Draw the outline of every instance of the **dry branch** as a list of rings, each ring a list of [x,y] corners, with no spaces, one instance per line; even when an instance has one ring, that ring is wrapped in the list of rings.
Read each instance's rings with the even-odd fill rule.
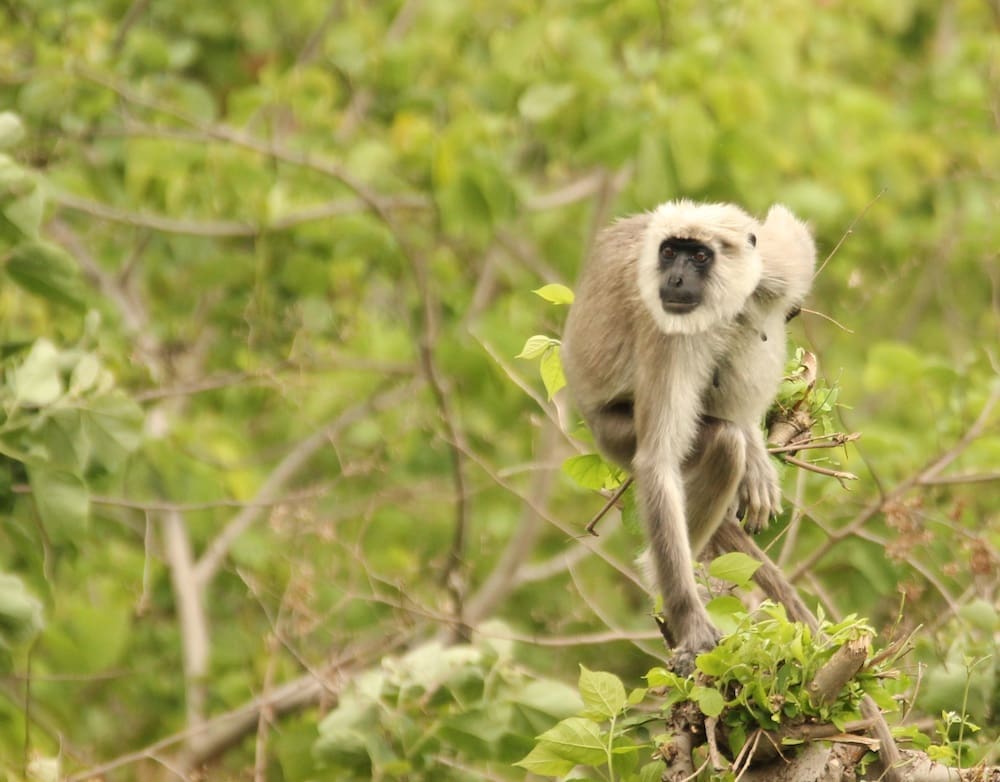
[[[871,649],[870,641],[867,635],[848,642],[834,653],[830,660],[819,669],[807,688],[815,705],[827,705],[833,703],[842,689],[858,672],[864,664]]]

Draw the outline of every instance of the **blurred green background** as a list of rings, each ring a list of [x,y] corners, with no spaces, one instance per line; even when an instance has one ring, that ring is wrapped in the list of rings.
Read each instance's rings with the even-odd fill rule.
[[[534,736],[571,708],[578,663],[617,673],[634,687],[661,653],[644,593],[626,576],[641,539],[609,517],[588,546],[576,538],[603,500],[574,487],[559,467],[576,450],[554,427],[535,366],[513,358],[532,333],[558,335],[565,312],[530,294],[546,282],[571,283],[596,230],[613,218],[676,197],[734,201],[759,214],[780,200],[814,225],[824,266],[792,339],[819,356],[821,375],[838,386],[842,429],[864,433],[856,448],[822,458],[862,477],[846,489],[823,475],[785,470],[786,507],[771,552],[827,615],[867,615],[886,641],[920,627],[905,663],[922,681],[912,719],[962,707],[981,726],[979,757],[997,736],[996,632],[997,548],[1000,538],[999,320],[1000,8],[994,0],[778,0],[774,2],[445,0],[217,0],[8,0],[0,3],[0,718],[0,772],[15,780],[55,774],[146,780],[186,778],[202,766],[208,779],[512,779]],[[458,644],[458,616],[472,628]]]

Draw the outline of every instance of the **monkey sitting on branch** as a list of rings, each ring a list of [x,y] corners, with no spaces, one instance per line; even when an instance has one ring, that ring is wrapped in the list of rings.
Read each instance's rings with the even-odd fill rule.
[[[692,562],[726,518],[737,512],[750,532],[760,531],[781,508],[777,473],[768,455],[760,424],[781,380],[786,354],[785,323],[809,291],[815,264],[815,246],[808,228],[783,206],[773,206],[763,223],[732,204],[700,204],[684,200],[665,203],[650,212],[623,218],[601,232],[579,278],[564,333],[561,354],[569,391],[604,456],[633,473],[649,546],[647,554],[652,577],[663,598],[665,641],[675,649],[674,670],[688,674],[698,653],[714,647],[720,638],[697,594]]]

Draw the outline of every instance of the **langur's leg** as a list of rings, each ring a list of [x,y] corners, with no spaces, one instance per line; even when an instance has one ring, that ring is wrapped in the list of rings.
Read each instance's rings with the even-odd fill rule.
[[[694,451],[687,459],[683,468],[686,501],[687,523],[692,554],[695,559],[728,514],[744,476],[747,463],[745,437],[737,425],[719,419],[703,417]]]

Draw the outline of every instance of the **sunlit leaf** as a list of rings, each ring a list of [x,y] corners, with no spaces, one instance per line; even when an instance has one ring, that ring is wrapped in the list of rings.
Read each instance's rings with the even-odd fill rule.
[[[566,385],[566,380],[558,347],[551,347],[542,355],[540,365],[540,373],[550,401],[556,393]]]
[[[522,350],[515,358],[533,359],[540,357],[551,347],[559,343],[552,338],[544,335],[536,335],[528,338]]]
[[[698,705],[700,709],[706,716],[713,717],[718,717],[725,706],[725,697],[717,690],[711,687],[697,686],[692,690],[692,698]]]
[[[25,135],[25,129],[22,119],[16,114],[9,111],[2,111],[0,114],[0,150],[8,149],[15,146],[21,142]]]
[[[570,101],[576,91],[576,86],[572,84],[560,84],[538,83],[529,87],[522,95],[518,102],[518,108],[522,116],[526,119],[537,122],[549,118]]]
[[[42,406],[50,404],[62,395],[64,388],[60,372],[60,355],[55,346],[47,339],[39,339],[32,347],[26,359],[13,373],[15,399],[22,404]]]
[[[607,761],[606,743],[601,733],[600,726],[592,720],[579,717],[571,717],[560,722],[538,737],[539,746],[545,746],[555,755],[582,765],[595,766],[601,765]]]
[[[738,552],[730,552],[714,559],[709,566],[709,573],[712,577],[731,582],[741,586],[748,586],[754,574],[760,568],[761,563],[748,555]]]
[[[29,592],[23,581],[18,577],[12,574],[0,572],[0,647],[9,648],[14,645],[23,643],[33,638],[43,627],[43,609],[41,601]]]
[[[586,708],[587,716],[593,716],[599,718],[609,718],[618,714],[626,704],[626,694],[624,686],[619,678],[612,673],[592,671],[581,664],[578,686]]]
[[[573,760],[566,758],[557,753],[551,745],[544,743],[539,743],[524,757],[513,765],[523,768],[532,773],[544,776],[562,776],[569,773],[577,763]]]
[[[574,299],[573,291],[569,288],[560,284],[549,284],[533,291],[536,295],[553,304],[571,304]]]

